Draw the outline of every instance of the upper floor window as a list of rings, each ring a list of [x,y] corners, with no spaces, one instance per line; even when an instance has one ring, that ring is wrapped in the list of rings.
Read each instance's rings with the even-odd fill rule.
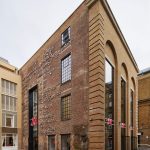
[[[17,128],[17,114],[13,113],[11,113],[3,112],[2,115],[2,126],[5,127],[13,128]]]
[[[62,46],[66,44],[70,41],[70,27],[68,28],[63,32],[61,36],[62,38]]]
[[[15,83],[2,79],[2,93],[4,93],[4,94],[13,96],[16,95],[16,83]]]
[[[71,80],[71,55],[70,55],[66,57],[61,61],[61,66],[62,68],[61,67],[62,71],[62,83],[67,82],[65,81]]]

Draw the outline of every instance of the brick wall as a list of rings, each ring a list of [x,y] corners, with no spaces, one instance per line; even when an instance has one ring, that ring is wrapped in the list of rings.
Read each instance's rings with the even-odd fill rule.
[[[29,124],[28,111],[28,107],[29,103],[28,94],[29,89],[30,89],[36,85],[38,85],[38,118],[39,146],[39,150],[47,150],[47,135],[56,135],[56,145],[59,150],[60,148],[60,134],[72,134],[71,139],[76,139],[76,143],[71,142],[72,144],[72,149],[74,149],[74,145],[80,147],[82,142],[76,138],[80,138],[80,134],[84,134],[87,135],[88,113],[88,97],[87,93],[88,89],[88,16],[86,7],[82,4],[80,8],[67,20],[37,52],[21,69],[20,72],[23,82],[22,81],[23,91],[22,89],[23,98],[23,146],[25,150],[29,149],[28,148],[28,128]],[[66,83],[61,84],[61,59],[67,55],[71,52],[72,72],[72,80]],[[61,97],[66,95],[71,93],[71,119],[67,121],[61,121],[60,103]],[[66,46],[62,47],[61,44],[61,35],[70,25],[71,31],[71,40]]]

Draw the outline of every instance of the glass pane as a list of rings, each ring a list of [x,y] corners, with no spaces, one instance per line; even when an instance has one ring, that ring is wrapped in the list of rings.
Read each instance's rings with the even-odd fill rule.
[[[65,81],[71,80],[71,55],[70,55],[63,60],[62,61],[62,83],[67,82]]]
[[[2,109],[4,109],[5,111],[6,107],[4,106],[6,106],[5,101],[5,97],[6,96],[2,95]]]
[[[71,95],[69,95],[67,96],[62,98],[61,103],[61,110],[62,116],[62,120],[65,120],[70,119],[71,115],[71,111],[70,104]]]
[[[16,95],[16,86],[18,85],[14,84],[14,95]]]
[[[10,97],[10,110],[13,111],[14,111],[14,98],[12,97]]]
[[[14,127],[17,128],[17,115],[14,115]]]
[[[10,95],[13,95],[13,83],[10,82]]]
[[[55,136],[49,136],[48,139],[49,150],[55,150]]]
[[[14,98],[14,111],[16,111],[16,98]]]
[[[125,113],[126,111],[126,83],[123,79],[122,77],[121,80],[121,123],[126,123],[126,119],[125,121],[126,117]],[[125,128],[121,128],[121,150],[125,150],[126,148],[126,147],[125,144],[126,146],[125,139],[126,141],[125,132]]]
[[[6,146],[13,146],[13,136],[11,135],[7,136],[6,137]]]
[[[6,110],[10,110],[9,105],[10,105],[9,102],[9,96],[5,96],[6,98]]]
[[[2,126],[5,127],[6,126],[5,123],[5,113],[2,113]]]
[[[5,80],[2,79],[2,92],[5,93],[5,87],[6,89],[5,84]]]
[[[106,61],[105,62],[105,118],[108,118],[113,120],[114,112],[113,97],[113,69],[111,65]],[[112,150],[113,148],[113,126],[111,124],[107,124],[106,122],[105,129],[105,150]]]
[[[6,81],[6,93],[9,94],[9,83],[10,82]]]
[[[62,135],[61,138],[61,150],[70,150],[70,135]]]
[[[8,127],[12,127],[12,119],[7,117],[6,120],[6,126]]]

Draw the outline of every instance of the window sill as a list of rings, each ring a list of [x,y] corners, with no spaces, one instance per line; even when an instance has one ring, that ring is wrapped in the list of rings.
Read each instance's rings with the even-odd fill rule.
[[[60,84],[62,85],[69,84],[71,81],[71,79],[66,81],[62,83]]]
[[[64,43],[61,47],[62,50],[67,47],[71,44],[71,43],[70,39],[68,42]]]

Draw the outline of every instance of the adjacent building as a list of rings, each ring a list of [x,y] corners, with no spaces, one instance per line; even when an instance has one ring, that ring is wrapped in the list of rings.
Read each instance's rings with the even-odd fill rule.
[[[22,109],[21,111],[22,106],[21,91],[21,78],[19,74],[18,76],[18,72],[17,68],[11,65],[10,65],[8,61],[2,58],[0,58],[0,109],[0,150],[19,150],[21,147],[21,141],[22,136],[21,135],[22,131],[21,127],[22,125],[21,118]]]
[[[125,40],[106,0],[85,0],[74,12],[22,67],[19,72],[22,78],[23,107],[22,112],[23,121],[22,126],[23,130],[23,150],[88,150],[133,150],[137,149],[137,134],[138,130],[137,113],[137,85],[138,87],[137,78],[138,68],[133,56]]]
[[[142,70],[139,75],[138,78],[138,85],[139,83],[138,92],[138,98],[139,102],[138,100],[139,118],[138,118],[139,120],[139,132],[140,134],[139,139],[139,143],[142,144],[146,144],[150,145],[150,68],[148,68],[143,70]]]

